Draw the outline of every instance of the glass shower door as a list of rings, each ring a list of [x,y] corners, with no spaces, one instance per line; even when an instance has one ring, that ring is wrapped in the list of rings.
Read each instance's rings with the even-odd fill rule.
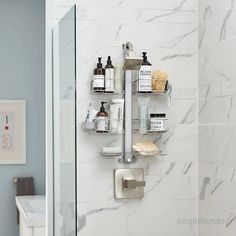
[[[75,7],[73,7],[60,21],[55,27],[53,31],[53,102],[54,144],[54,197],[54,235],[59,236],[75,236],[77,229],[76,218],[77,214],[76,207],[76,85],[75,49],[76,45],[75,38],[76,34],[75,27]]]

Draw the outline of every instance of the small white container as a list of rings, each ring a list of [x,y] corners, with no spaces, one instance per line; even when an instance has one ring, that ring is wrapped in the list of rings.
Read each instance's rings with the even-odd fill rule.
[[[153,113],[151,114],[150,115],[150,130],[148,131],[153,132],[162,132],[166,131],[167,127],[166,122],[166,114],[161,113],[157,114],[159,113]]]

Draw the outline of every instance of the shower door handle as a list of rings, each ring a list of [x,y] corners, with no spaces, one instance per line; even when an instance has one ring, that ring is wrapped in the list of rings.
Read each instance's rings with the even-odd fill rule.
[[[123,189],[126,190],[130,190],[135,189],[139,187],[145,187],[146,183],[145,181],[138,181],[134,179],[125,179],[124,177],[123,182]]]

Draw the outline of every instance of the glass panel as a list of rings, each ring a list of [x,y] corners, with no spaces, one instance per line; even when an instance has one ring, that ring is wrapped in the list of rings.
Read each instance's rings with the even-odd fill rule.
[[[54,235],[59,236],[72,236],[76,235],[76,154],[76,97],[75,84],[76,80],[75,61],[75,8],[73,7],[56,26],[53,31],[53,93],[54,103],[53,101],[54,131]]]

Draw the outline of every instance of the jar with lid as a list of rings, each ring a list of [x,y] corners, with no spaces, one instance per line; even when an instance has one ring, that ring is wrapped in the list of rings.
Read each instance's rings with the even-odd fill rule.
[[[162,132],[166,131],[167,127],[166,122],[166,114],[162,113],[151,113],[150,116],[150,132]]]

